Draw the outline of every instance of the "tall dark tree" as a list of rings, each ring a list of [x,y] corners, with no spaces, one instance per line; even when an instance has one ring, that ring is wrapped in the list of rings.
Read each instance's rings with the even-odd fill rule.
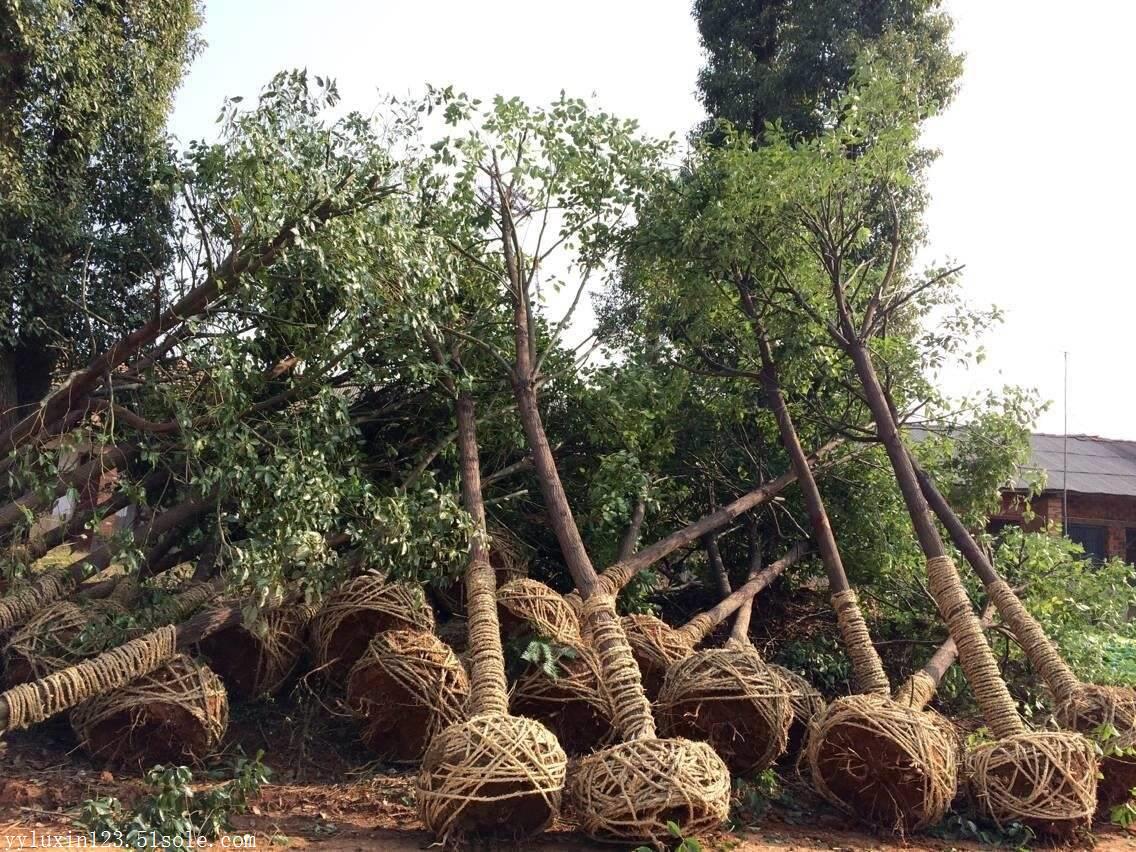
[[[163,133],[173,94],[195,49],[200,14],[197,0],[0,0],[0,426],[17,419],[20,407],[36,403],[49,386],[53,371],[85,361],[92,351],[135,325],[141,311],[152,310],[169,257],[174,172]]]
[[[779,121],[790,134],[814,135],[821,130],[823,115],[848,87],[855,69],[857,57],[866,46],[883,51],[903,51],[918,61],[920,98],[929,108],[951,99],[961,67],[960,57],[950,51],[951,20],[941,9],[941,0],[694,0],[693,12],[708,59],[698,77],[698,92],[712,122],[724,118],[760,138],[766,123]]]

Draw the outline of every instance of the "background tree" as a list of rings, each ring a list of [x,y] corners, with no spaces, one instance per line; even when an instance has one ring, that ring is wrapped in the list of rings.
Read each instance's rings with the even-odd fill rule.
[[[177,181],[164,129],[174,92],[198,44],[199,6],[196,0],[5,0],[0,6],[0,429],[17,417],[16,407],[37,403],[50,385],[53,372],[82,363],[108,341],[132,327],[162,299],[162,277],[171,259],[169,239],[174,222],[171,202]]]
[[[695,0],[693,12],[708,60],[698,76],[698,92],[710,119],[707,128],[720,119],[727,120],[761,140],[767,123],[780,123],[788,134],[811,136],[822,131],[825,113],[840,99],[853,77],[860,52],[866,48],[906,54],[916,60],[920,75],[914,81],[925,107],[945,104],[952,96],[961,68],[960,58],[950,48],[951,19],[941,11],[942,0],[740,0]]]

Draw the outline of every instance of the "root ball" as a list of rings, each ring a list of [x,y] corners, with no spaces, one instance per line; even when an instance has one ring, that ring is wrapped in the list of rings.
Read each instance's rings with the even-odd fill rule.
[[[209,668],[184,656],[177,656],[164,666],[120,689],[97,696],[75,708],[71,716],[72,725],[83,747],[93,755],[114,763],[135,767],[147,767],[157,763],[201,762],[219,743],[228,723],[228,701],[223,683]]]
[[[265,614],[259,624],[250,629],[241,625],[210,635],[200,643],[199,650],[210,666],[222,679],[230,695],[237,699],[251,701],[275,695],[282,689],[298,666],[304,651],[304,633],[312,613],[308,607],[295,606],[276,608]]]
[[[489,836],[511,841],[533,836],[543,830],[558,814],[564,785],[567,759],[555,737],[536,720],[498,714],[483,714],[444,729],[428,746],[415,784],[420,816],[426,827],[445,842],[468,836]]]
[[[431,632],[435,624],[433,612],[420,588],[406,583],[391,581],[374,574],[366,574],[351,579],[330,595],[312,621],[310,632],[312,648],[317,661],[332,677],[343,678],[366,649],[371,639],[380,632],[395,629],[415,629]]]
[[[823,713],[815,717],[808,733],[805,753],[813,786],[827,801],[850,815],[877,827],[907,833],[939,823],[956,793],[958,774],[958,744],[947,722],[931,712],[914,710],[877,693],[844,697],[831,703]]]
[[[575,766],[567,788],[571,807],[585,833],[594,839],[628,842],[652,842],[671,837],[666,823],[676,822],[684,834],[692,835],[716,829],[728,817],[731,785],[728,768],[709,745],[684,739],[651,739],[630,740],[580,759]]]
[[[806,733],[814,717],[826,710],[826,704],[822,694],[807,680],[796,672],[775,664],[767,664],[768,668],[780,678],[787,692],[793,716],[788,733],[787,753],[795,753],[799,751],[804,742]]]
[[[635,660],[639,667],[645,691],[652,701],[658,697],[668,668],[691,654],[692,649],[689,643],[683,639],[679,633],[657,617],[646,614],[633,614],[623,617],[621,621]]]
[[[420,760],[430,741],[446,727],[465,718],[465,708],[469,695],[469,681],[464,669],[452,650],[432,634],[420,631],[396,630],[378,634],[352,668],[347,681],[348,704],[361,723],[361,739],[383,759],[392,762],[416,762]]]
[[[657,703],[657,711],[663,731],[667,735],[708,742],[723,759],[733,774],[746,775],[766,769],[785,751],[792,714],[787,690],[779,677],[773,673],[752,649],[719,648],[697,652],[673,665],[667,672]]]
[[[976,746],[968,756],[967,767],[970,790],[980,810],[999,825],[1018,820],[1040,834],[1066,839],[1089,827],[1096,806],[1097,782],[1097,760],[1093,745],[1081,735],[1068,732],[1038,731],[1019,734]]]
[[[602,684],[599,661],[594,651],[584,645],[574,649],[576,656],[572,658],[563,657],[558,661],[559,671],[556,677],[550,677],[540,666],[530,666],[517,681],[512,692],[510,709],[516,714],[539,720],[554,734],[569,756],[587,754],[611,742],[614,735],[610,699]]]
[[[497,591],[498,613],[503,634],[508,637],[533,633],[566,645],[578,646],[582,644],[579,619],[577,615],[560,594],[541,582],[522,577],[499,587]]]
[[[35,680],[66,667],[102,649],[97,637],[92,635],[85,644],[83,634],[90,628],[95,629],[123,611],[121,606],[111,601],[96,601],[83,607],[72,601],[57,601],[44,608],[10,636],[3,649],[4,677],[8,687]]]

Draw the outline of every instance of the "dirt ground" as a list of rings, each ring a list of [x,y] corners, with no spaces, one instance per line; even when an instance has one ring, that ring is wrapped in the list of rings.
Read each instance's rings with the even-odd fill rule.
[[[432,838],[418,828],[411,787],[412,770],[369,763],[349,720],[313,694],[308,701],[254,708],[236,708],[223,749],[210,763],[222,765],[241,750],[251,754],[262,748],[273,775],[248,814],[235,818],[236,836],[217,848],[312,848],[326,850],[421,850],[431,848]],[[31,732],[11,734],[0,742],[0,841],[4,849],[90,847],[73,820],[78,806],[86,799],[111,795],[129,803],[144,789],[137,773],[110,769],[90,762],[78,748],[68,727],[59,721]],[[861,830],[815,801],[791,797],[756,814],[739,805],[735,830],[703,839],[703,849],[739,852],[762,850],[878,850],[886,852],[985,848],[980,844],[946,836],[878,837]],[[520,849],[535,851],[613,849],[589,842],[564,822]],[[1136,850],[1136,838],[1111,827],[1099,827],[1096,850]],[[208,777],[202,767],[194,778]]]

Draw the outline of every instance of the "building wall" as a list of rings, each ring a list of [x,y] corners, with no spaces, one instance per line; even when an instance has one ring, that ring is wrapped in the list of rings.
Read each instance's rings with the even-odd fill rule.
[[[1070,492],[1068,496],[1068,520],[1070,524],[1083,524],[1106,529],[1106,555],[1130,560],[1136,553],[1127,553],[1129,538],[1136,542],[1136,497],[1086,494]],[[1004,491],[1002,511],[991,519],[995,523],[1017,523],[1030,530],[1040,529],[1050,523],[1062,526],[1063,504],[1061,492],[1045,492],[1033,499],[1031,506],[1036,517],[1026,524],[1023,519],[1022,495]]]

